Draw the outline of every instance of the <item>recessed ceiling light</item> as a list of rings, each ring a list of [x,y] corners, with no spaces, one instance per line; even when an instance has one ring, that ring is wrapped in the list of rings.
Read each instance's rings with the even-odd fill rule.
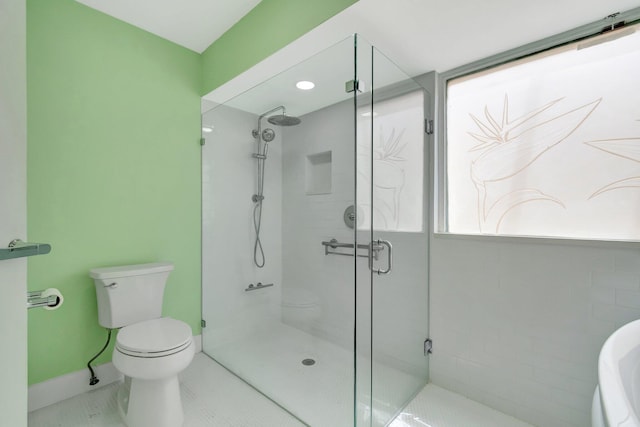
[[[203,132],[207,133],[211,133],[213,130],[213,126],[209,127],[210,126],[203,126],[202,129]]]
[[[315,86],[316,85],[312,82],[310,81],[300,81],[296,83],[296,87],[299,89],[304,90],[309,90],[314,88]]]

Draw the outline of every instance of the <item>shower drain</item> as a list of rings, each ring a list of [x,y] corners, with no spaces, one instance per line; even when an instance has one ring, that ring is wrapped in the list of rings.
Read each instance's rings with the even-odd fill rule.
[[[311,366],[315,364],[317,362],[313,359],[309,358],[302,360],[302,364],[306,366]]]

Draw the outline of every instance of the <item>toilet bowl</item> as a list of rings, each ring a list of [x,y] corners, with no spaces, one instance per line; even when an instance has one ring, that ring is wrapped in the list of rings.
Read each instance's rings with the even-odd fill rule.
[[[98,321],[103,327],[111,329],[121,328],[117,335],[112,361],[117,370],[125,375],[125,381],[118,393],[118,409],[125,424],[129,427],[181,427],[184,419],[178,378],[178,374],[188,366],[194,357],[191,326],[179,320],[161,316],[165,284],[174,264],[165,262],[92,269],[89,274],[94,280],[98,305]]]
[[[178,374],[190,364],[194,355],[194,345],[192,341],[191,328],[183,322],[167,317],[137,323],[123,328],[119,331],[113,355],[113,364],[121,373],[130,378],[130,383],[118,400],[118,408],[123,419],[128,427],[173,427],[182,425],[184,416],[181,403]]]
[[[284,322],[293,326],[303,327],[309,327],[312,323],[320,318],[321,314],[321,310],[319,298],[315,294],[308,290],[304,289],[289,289],[283,292],[282,303],[282,317]]]

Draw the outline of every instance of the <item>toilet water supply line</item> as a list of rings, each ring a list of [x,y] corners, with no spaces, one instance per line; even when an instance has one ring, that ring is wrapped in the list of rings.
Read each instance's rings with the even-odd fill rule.
[[[110,342],[111,338],[112,329],[110,329],[106,328],[108,333],[107,334],[107,340],[102,349],[87,363],[87,367],[91,373],[91,377],[89,383],[91,386],[96,385],[99,381],[91,365],[92,362],[96,359],[105,351],[108,346]]]

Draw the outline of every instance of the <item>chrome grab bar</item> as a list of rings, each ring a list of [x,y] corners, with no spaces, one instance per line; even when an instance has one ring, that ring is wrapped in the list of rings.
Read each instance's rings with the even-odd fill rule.
[[[388,263],[387,268],[383,270],[379,269],[374,269],[373,264],[373,257],[369,257],[369,269],[374,273],[381,275],[385,275],[390,273],[392,269],[393,265],[393,257],[392,252],[393,250],[392,245],[389,241],[385,240],[378,239],[378,240],[370,242],[372,247],[375,245],[387,248],[387,259]]]
[[[40,243],[28,243],[18,239],[14,239],[9,244],[7,248],[0,248],[0,260],[3,260],[31,256],[44,254],[48,254],[51,250],[51,245]]]
[[[332,251],[329,249],[348,248],[354,248],[354,243],[339,243],[336,239],[332,239],[329,241],[322,241],[321,243],[325,248],[325,256],[328,255],[355,256],[353,253],[346,253],[342,252]],[[384,246],[379,244],[357,244],[357,249],[367,249],[368,253],[366,255],[358,254],[357,253],[357,257],[363,257],[370,258],[370,253],[372,253],[374,258],[378,260],[380,251],[384,250]]]

